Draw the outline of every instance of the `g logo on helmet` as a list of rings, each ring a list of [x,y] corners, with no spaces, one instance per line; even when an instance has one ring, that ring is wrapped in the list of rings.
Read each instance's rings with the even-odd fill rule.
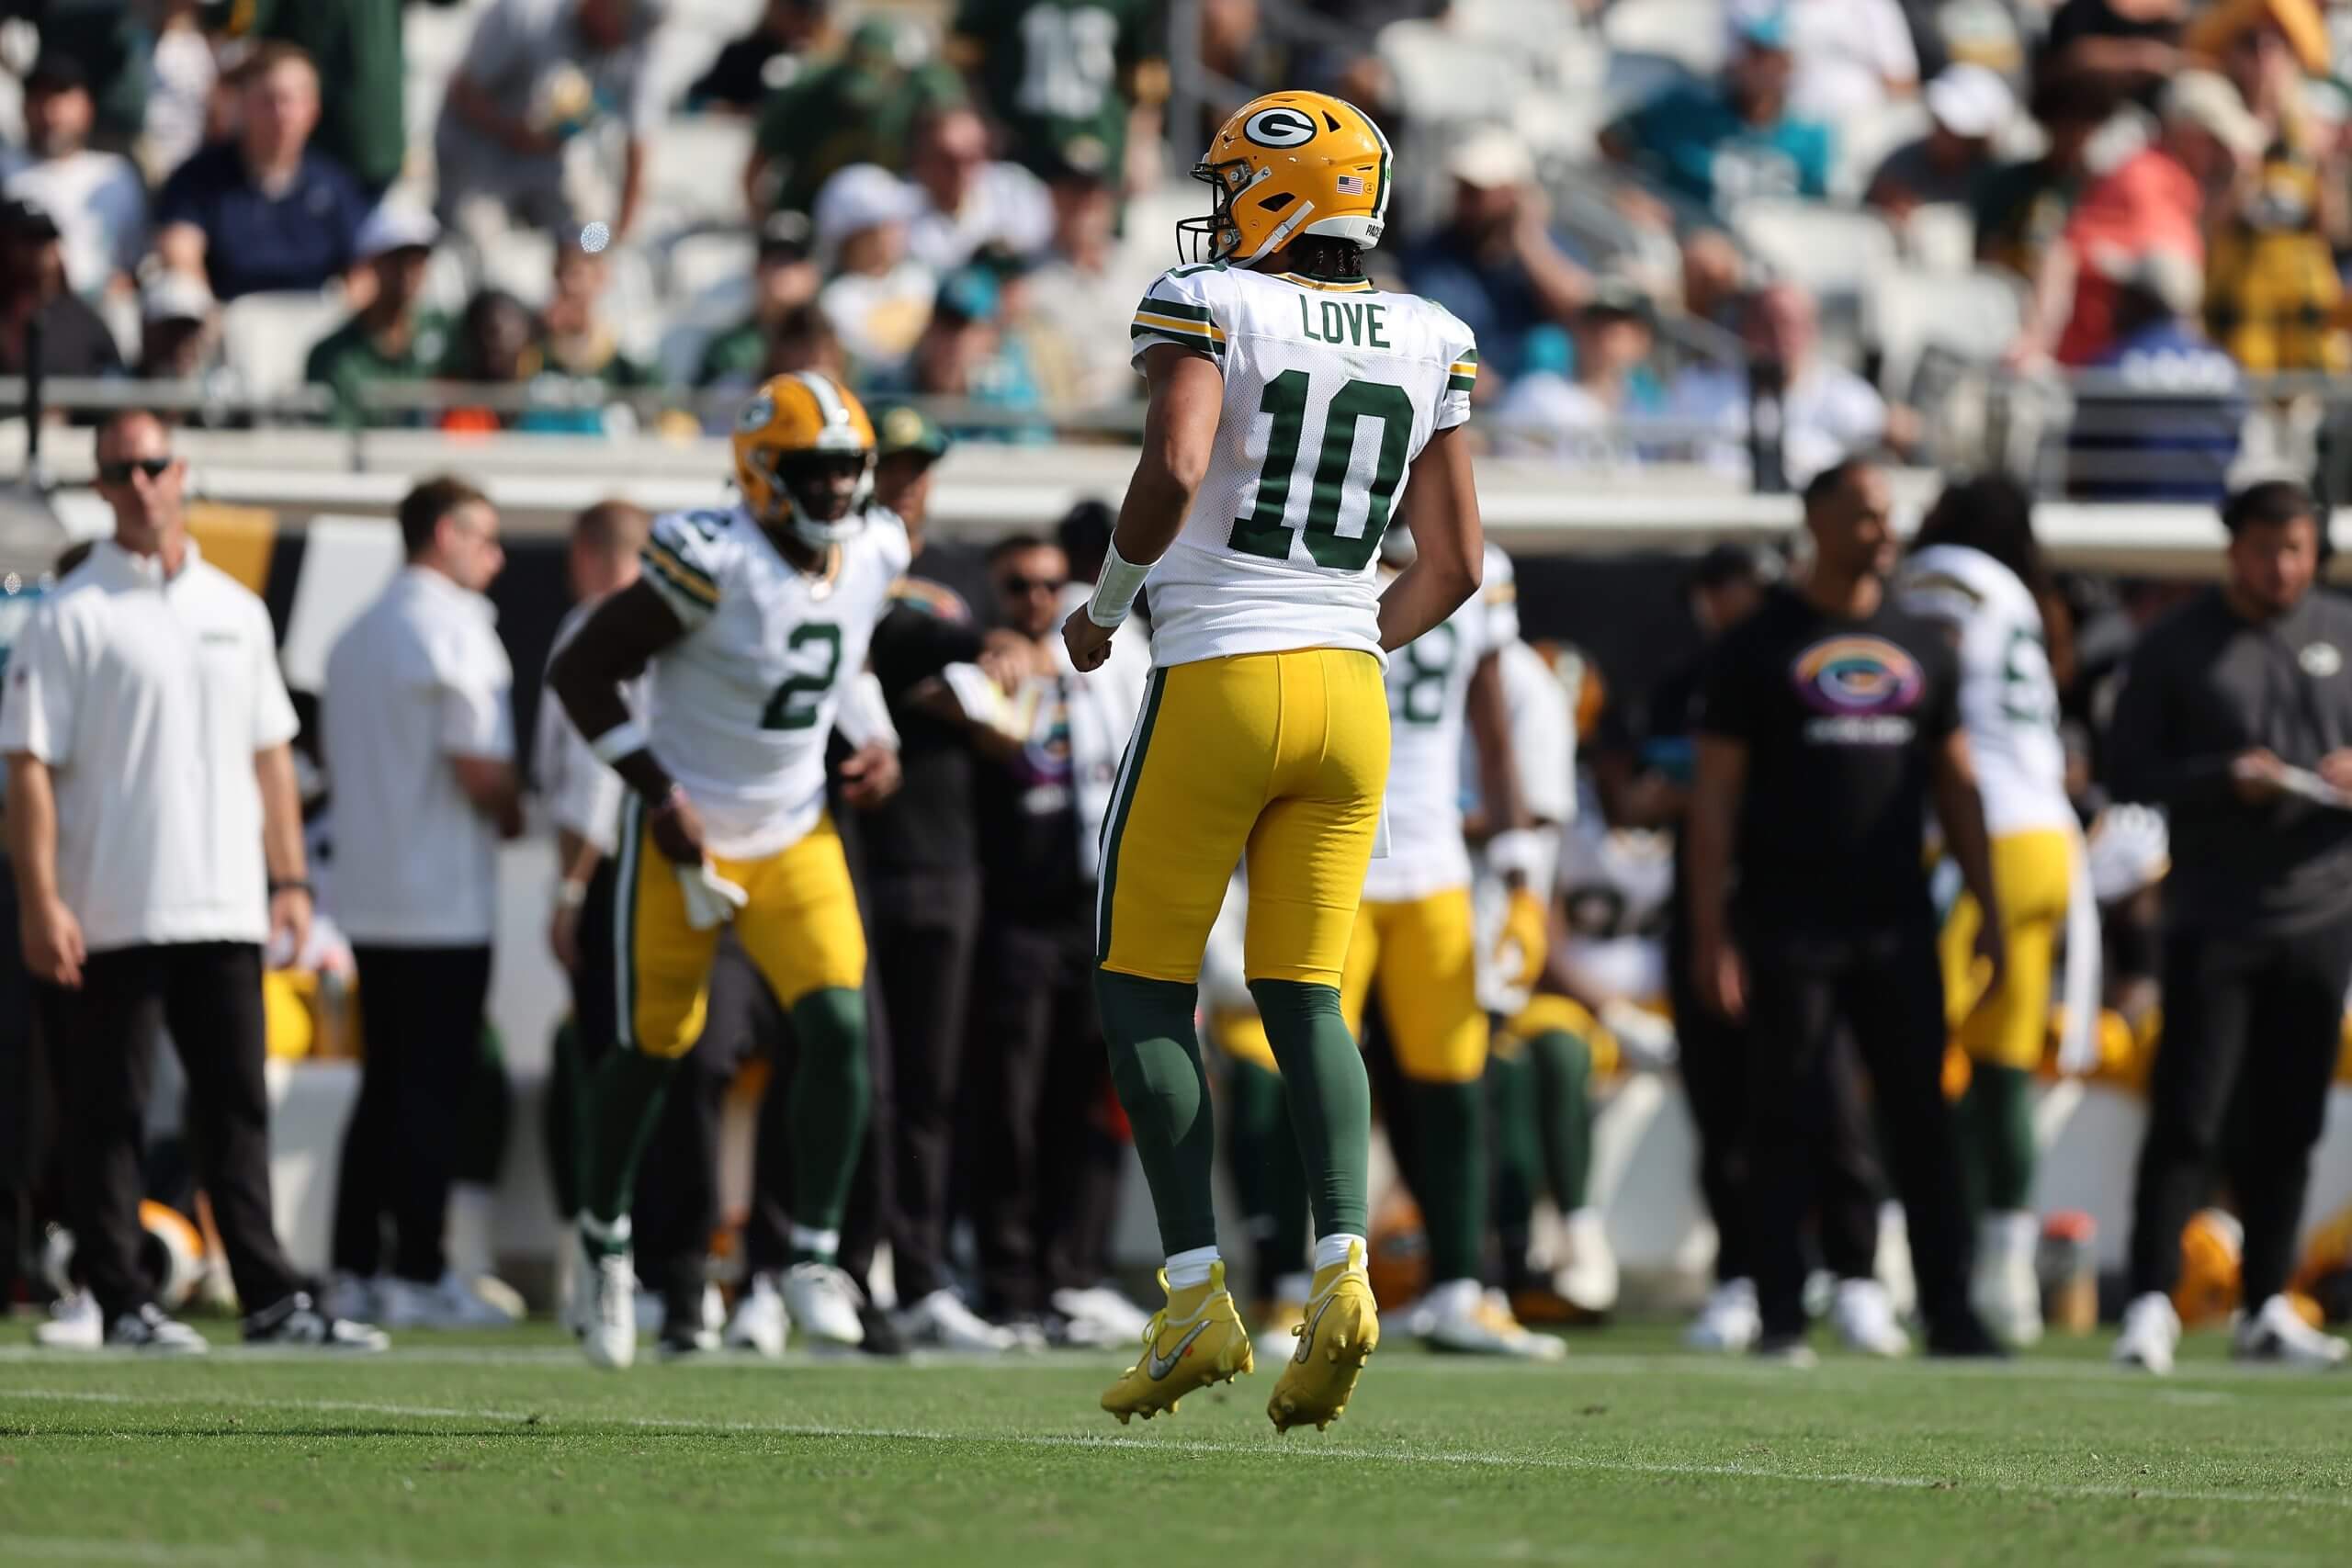
[[[763,392],[747,403],[738,417],[737,429],[743,433],[755,432],[763,428],[774,421],[776,412],[773,398]]]
[[[1243,133],[1247,139],[1259,145],[1284,149],[1301,146],[1313,140],[1318,131],[1316,122],[1303,111],[1290,107],[1276,107],[1261,110],[1244,123]]]

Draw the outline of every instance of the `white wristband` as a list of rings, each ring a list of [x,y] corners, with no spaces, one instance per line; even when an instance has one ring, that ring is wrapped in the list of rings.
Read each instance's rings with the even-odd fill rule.
[[[632,719],[612,728],[589,742],[591,751],[599,761],[609,767],[648,745],[648,737],[642,727]]]
[[[1149,570],[1149,566],[1134,564],[1122,558],[1114,541],[1107,547],[1105,560],[1094,592],[1087,605],[1089,618],[1098,626],[1115,629],[1127,616]]]
[[[1542,837],[1532,829],[1513,829],[1496,834],[1486,844],[1484,853],[1488,868],[1498,874],[1507,876],[1517,875],[1532,889],[1544,862],[1545,847]]]

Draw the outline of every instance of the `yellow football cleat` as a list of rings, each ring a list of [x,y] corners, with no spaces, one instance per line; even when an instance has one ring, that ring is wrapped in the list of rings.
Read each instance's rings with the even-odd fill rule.
[[[1311,1422],[1319,1431],[1344,1411],[1363,1367],[1379,1341],[1378,1316],[1361,1245],[1351,1245],[1346,1261],[1317,1271],[1303,1323],[1295,1330],[1298,1343],[1270,1399],[1268,1414],[1279,1433]]]
[[[1146,1354],[1101,1396],[1101,1406],[1125,1425],[1136,1414],[1148,1419],[1161,1411],[1175,1412],[1181,1397],[1208,1384],[1231,1382],[1255,1369],[1250,1342],[1226,1286],[1224,1263],[1213,1262],[1208,1281],[1200,1285],[1168,1291],[1164,1269],[1159,1278],[1169,1303],[1152,1317],[1142,1339]]]

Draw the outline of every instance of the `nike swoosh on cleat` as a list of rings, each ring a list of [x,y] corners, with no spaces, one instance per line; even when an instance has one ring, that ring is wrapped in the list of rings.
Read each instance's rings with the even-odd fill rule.
[[[1292,1359],[1295,1364],[1305,1364],[1309,1360],[1312,1347],[1321,1321],[1335,1298],[1328,1294],[1299,1337],[1297,1348]]]
[[[1164,1358],[1155,1348],[1148,1353],[1146,1367],[1148,1376],[1154,1381],[1163,1381],[1174,1369],[1177,1363],[1209,1325],[1205,1321],[1195,1325],[1183,1336]]]

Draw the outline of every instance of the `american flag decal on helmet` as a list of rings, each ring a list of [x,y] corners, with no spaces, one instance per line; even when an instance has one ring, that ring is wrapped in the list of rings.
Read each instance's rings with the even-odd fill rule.
[[[1337,194],[1350,196],[1360,196],[1365,194],[1366,185],[1363,176],[1340,173],[1336,178]]]

